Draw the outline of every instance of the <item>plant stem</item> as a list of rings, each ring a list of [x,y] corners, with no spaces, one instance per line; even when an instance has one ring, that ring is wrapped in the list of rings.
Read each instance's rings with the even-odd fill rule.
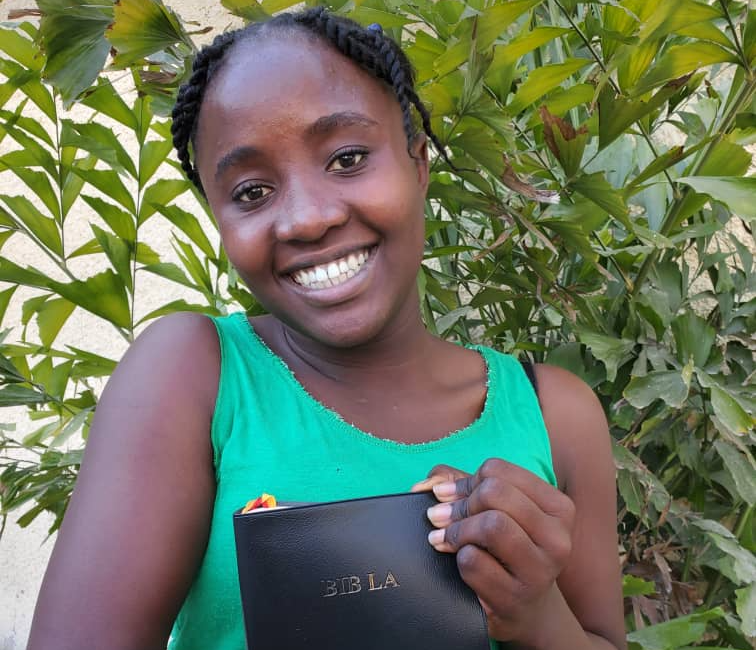
[[[721,137],[728,133],[741,109],[749,103],[756,89],[756,77],[749,79],[723,119],[719,129],[719,136],[713,139],[694,163],[688,175],[693,177],[701,169]],[[660,233],[665,236],[669,234],[676,224],[681,209],[686,198],[694,191],[687,185],[671,206],[660,227]],[[650,270],[657,260],[658,254],[658,249],[654,249],[645,259],[637,275],[631,295],[636,298],[641,289]]]
[[[554,0],[572,27],[588,49],[594,59],[604,73],[608,74],[608,70],[603,61],[594,49],[589,40],[580,28],[572,19],[558,0]],[[634,123],[638,128],[643,138],[646,142],[651,150],[655,158],[660,157],[644,125],[637,119]],[[621,90],[614,80],[609,75],[607,80],[618,95],[622,94]],[[673,182],[666,169],[663,172],[669,184],[674,187]]]
[[[735,47],[740,58],[743,66],[747,71],[749,69],[750,65],[740,42],[736,28],[732,21],[726,2],[723,0],[719,0],[719,3],[725,15],[727,21],[732,32]]]

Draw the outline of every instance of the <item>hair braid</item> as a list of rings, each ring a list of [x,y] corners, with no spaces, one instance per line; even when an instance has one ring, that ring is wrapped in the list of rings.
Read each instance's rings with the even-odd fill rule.
[[[352,20],[331,14],[324,7],[320,6],[293,13],[282,13],[264,22],[250,24],[246,27],[217,36],[211,45],[205,47],[196,55],[190,79],[180,88],[173,111],[172,136],[182,169],[199,190],[204,194],[199,175],[193,163],[190,147],[194,142],[199,114],[207,85],[214,74],[222,65],[225,55],[233,44],[264,31],[299,29],[325,41],[376,78],[386,83],[392,90],[401,108],[405,133],[410,149],[417,132],[412,112],[413,105],[420,117],[423,130],[452,169],[456,169],[444,147],[431,128],[430,115],[414,89],[414,71],[411,64],[399,46],[379,29],[367,29]]]
[[[195,58],[192,67],[192,73],[188,82],[181,86],[172,113],[172,121],[171,130],[173,141],[181,166],[187,177],[203,193],[199,175],[192,162],[192,158],[189,147],[193,140],[195,134],[199,112],[204,96],[205,91],[212,69],[222,58],[226,50],[235,40],[238,32],[229,32],[217,36],[211,44],[200,51]]]

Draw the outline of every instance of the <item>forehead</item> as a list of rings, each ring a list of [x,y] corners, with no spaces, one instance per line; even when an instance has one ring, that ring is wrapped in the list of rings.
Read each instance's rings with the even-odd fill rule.
[[[305,128],[324,115],[339,112],[356,112],[366,115],[391,128],[403,129],[399,104],[390,88],[331,47],[305,34],[291,30],[256,36],[235,45],[227,54],[227,58],[206,91],[198,124],[198,149],[202,149],[204,136],[212,132],[211,141],[215,147],[227,146],[231,141],[273,133],[282,136],[297,129]]]

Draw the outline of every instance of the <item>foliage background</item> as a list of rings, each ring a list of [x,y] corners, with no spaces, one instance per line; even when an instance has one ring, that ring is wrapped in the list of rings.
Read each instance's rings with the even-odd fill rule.
[[[330,5],[362,22],[378,22],[406,43],[418,71],[420,94],[433,108],[434,128],[451,150],[458,172],[436,158],[427,208],[427,264],[419,280],[426,322],[442,336],[481,342],[569,368],[584,378],[600,395],[610,418],[621,499],[618,516],[631,648],[752,647],[756,629],[754,409],[754,275],[752,222],[756,213],[756,180],[747,177],[755,135],[756,12],[741,2],[522,0],[495,2],[369,0]],[[21,323],[0,342],[0,405],[24,408],[36,424],[28,435],[2,430],[0,492],[2,512],[18,512],[23,527],[43,512],[53,512],[55,529],[66,505],[100,387],[117,359],[92,345],[66,346],[61,335],[70,319],[86,314],[92,328],[109,328],[126,343],[152,318],[182,308],[217,314],[240,306],[253,313],[258,307],[229,267],[201,202],[178,173],[170,151],[166,114],[200,30],[153,0],[122,0],[117,5],[39,0],[37,14],[0,27],[0,281],[0,317],[21,305]],[[266,0],[261,4],[224,0],[226,8],[250,20],[287,7],[287,0]],[[164,282],[165,292],[158,304],[146,304],[144,286]],[[10,177],[26,186],[22,193],[6,191]]]

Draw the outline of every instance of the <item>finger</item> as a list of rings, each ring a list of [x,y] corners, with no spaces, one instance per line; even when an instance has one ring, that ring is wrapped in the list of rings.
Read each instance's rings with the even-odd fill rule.
[[[434,486],[442,483],[449,482],[449,478],[445,475],[437,474],[438,475],[431,476],[413,485],[411,489],[412,492],[427,491],[432,490]]]
[[[482,480],[468,497],[460,498],[453,502],[439,504],[428,509],[427,514],[432,524],[439,528],[444,528],[456,521],[490,510],[498,510],[512,518],[522,528],[535,544],[549,551],[561,552],[564,544],[570,545],[570,531],[564,526],[555,525],[554,519],[545,513],[523,492],[504,478],[498,477],[489,477]]]
[[[419,491],[430,490],[436,485],[447,482],[452,482],[469,474],[453,467],[444,464],[440,464],[433,467],[428,474],[426,479],[417,483],[413,486],[412,491]]]
[[[456,557],[457,565],[461,576],[465,583],[476,593],[486,615],[490,619],[495,612],[514,612],[517,605],[517,596],[522,590],[522,584],[503,566],[489,553],[473,545],[466,545],[459,549]]]
[[[521,491],[543,511],[548,515],[557,518],[568,520],[571,526],[574,516],[574,504],[566,495],[527,469],[501,459],[493,458],[485,461],[474,475],[474,485],[467,488],[471,491],[476,486],[489,477],[502,477]],[[463,483],[462,488],[466,487]]]
[[[490,510],[453,523],[445,528],[432,531],[428,537],[430,543],[440,552],[456,552],[465,545],[472,544],[489,552],[498,562],[504,566],[518,579],[525,582],[539,581],[544,573],[553,574],[552,561],[530,538],[518,523],[501,511]]]

